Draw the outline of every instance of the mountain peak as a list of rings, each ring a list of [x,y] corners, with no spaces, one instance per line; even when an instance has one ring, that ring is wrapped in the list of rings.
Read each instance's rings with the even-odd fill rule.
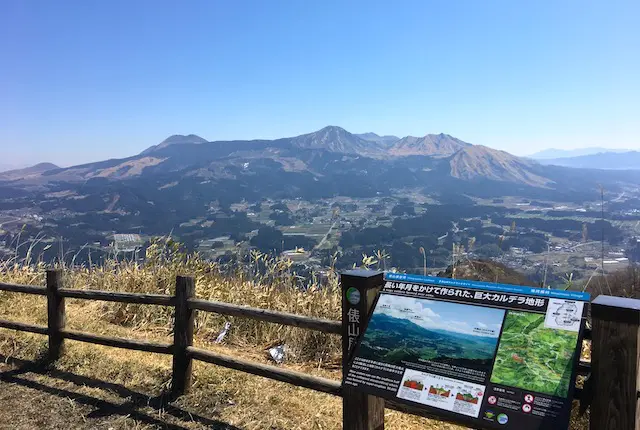
[[[390,149],[390,153],[397,156],[421,155],[439,157],[447,157],[466,147],[471,147],[472,145],[468,143],[444,133],[438,134],[428,134],[422,137],[407,136],[397,141]]]
[[[334,152],[357,154],[361,154],[374,153],[380,150],[379,145],[361,138],[338,126],[327,126],[315,132],[291,138],[291,142],[293,146],[303,149],[322,149]]]
[[[328,125],[317,131],[316,133],[328,132],[343,133],[347,133],[351,134],[348,131],[343,128],[338,126]]]
[[[207,143],[207,140],[196,135],[195,134],[183,135],[176,134],[169,137],[162,141],[160,145],[182,144],[189,143],[194,144],[198,144]]]
[[[204,144],[209,142],[201,137],[194,134],[182,135],[177,134],[168,137],[159,144],[150,147],[143,151],[140,155],[146,155],[167,147],[172,145],[195,144]]]

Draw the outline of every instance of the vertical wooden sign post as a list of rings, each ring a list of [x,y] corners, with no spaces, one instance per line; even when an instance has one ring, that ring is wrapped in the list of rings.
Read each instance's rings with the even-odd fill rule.
[[[640,300],[600,295],[592,303],[591,308],[593,324],[592,335],[592,369],[593,396],[590,408],[590,430],[640,430],[640,412],[638,394],[640,386]]]
[[[342,302],[342,344],[343,357],[342,366],[344,375],[358,337],[363,332],[367,317],[377,294],[384,284],[383,273],[378,271],[364,270],[349,270],[341,274]],[[343,385],[343,430],[384,430],[384,399],[365,394]]]

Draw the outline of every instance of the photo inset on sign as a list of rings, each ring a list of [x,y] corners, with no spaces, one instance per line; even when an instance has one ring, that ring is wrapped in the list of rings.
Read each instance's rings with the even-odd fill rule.
[[[491,378],[492,383],[514,387],[565,398],[568,394],[572,371],[574,355],[578,339],[578,332],[545,328],[545,315],[527,312],[508,311],[505,322]]]
[[[382,293],[370,320],[364,337],[361,344],[360,357],[397,365],[409,363],[441,362],[456,366],[488,371],[494,356],[505,311],[501,309],[487,308],[462,304],[399,296]]]

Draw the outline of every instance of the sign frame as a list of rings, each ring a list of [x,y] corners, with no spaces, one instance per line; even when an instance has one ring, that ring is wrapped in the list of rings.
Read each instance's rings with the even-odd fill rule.
[[[361,332],[349,358],[343,377],[343,386],[390,400],[402,405],[415,414],[438,418],[442,420],[475,428],[488,430],[516,428],[524,430],[535,429],[566,429],[565,424],[569,421],[584,332],[590,294],[581,292],[536,288],[521,286],[415,275],[385,273],[384,279],[385,285],[376,296],[370,311],[366,316]],[[477,407],[477,415],[464,415],[457,411],[443,409],[427,404],[400,397],[401,388],[399,384],[413,371],[427,377],[432,376],[452,382],[467,382],[473,386],[468,380],[455,380],[439,374],[435,374],[412,367],[404,366],[402,377],[392,392],[390,378],[384,376],[383,368],[375,368],[383,362],[364,363],[359,355],[374,312],[377,308],[381,298],[390,296],[399,297],[413,297],[418,300],[432,300],[432,302],[474,306],[483,308],[504,310],[490,366],[483,383],[473,381],[482,388],[484,395]],[[501,411],[501,406],[490,407],[487,399],[494,396],[489,394],[489,390],[495,390],[497,385],[506,386],[491,381],[506,320],[508,313],[524,314],[516,309],[470,301],[460,301],[461,296],[428,297],[418,295],[395,294],[388,287],[390,283],[397,283],[435,287],[441,287],[445,290],[470,290],[490,293],[501,298],[509,294],[545,299],[544,311],[528,312],[547,317],[547,309],[553,299],[580,302],[576,344],[573,350],[573,360],[566,363],[567,367],[571,364],[571,368],[566,395],[559,396],[522,387],[510,387],[512,396],[525,396],[526,402],[520,400],[525,415],[518,415],[521,411],[513,411],[509,413],[495,413],[493,421],[487,421],[482,412],[488,412],[489,408]],[[358,370],[351,371],[356,367],[366,371],[367,366],[373,366],[377,387],[369,386],[373,381],[362,382],[362,372]],[[538,402],[550,401],[549,416],[536,416],[535,420],[526,418],[535,406],[537,413],[545,407],[544,402],[534,406],[534,399]],[[507,426],[507,421],[498,423],[498,417],[505,421],[514,415],[519,418],[512,419],[512,425]],[[527,426],[521,426],[522,421],[527,421]],[[537,426],[531,423],[537,421]]]

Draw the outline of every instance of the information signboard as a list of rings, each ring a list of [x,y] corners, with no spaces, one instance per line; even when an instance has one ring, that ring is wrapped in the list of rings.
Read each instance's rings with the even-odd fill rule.
[[[377,299],[363,334],[359,339],[344,377],[344,383],[369,394],[426,409],[431,414],[475,428],[533,430],[566,430],[568,426],[576,374],[589,295],[585,293],[390,273],[385,276],[385,284]]]

